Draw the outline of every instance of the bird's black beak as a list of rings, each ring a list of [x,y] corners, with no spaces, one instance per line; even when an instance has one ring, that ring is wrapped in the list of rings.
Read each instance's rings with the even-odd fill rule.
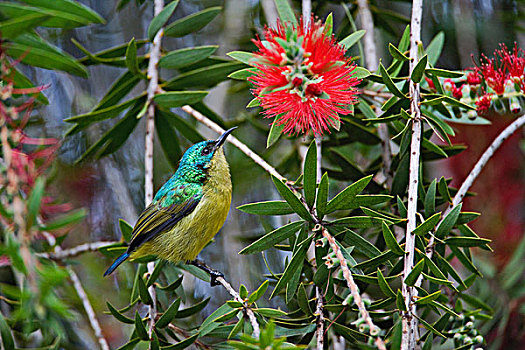
[[[237,127],[233,127],[224,132],[215,142],[214,149],[214,151],[221,147],[225,142],[227,138]]]

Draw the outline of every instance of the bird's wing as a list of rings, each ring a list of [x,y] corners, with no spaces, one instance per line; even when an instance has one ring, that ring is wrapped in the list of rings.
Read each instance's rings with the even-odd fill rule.
[[[168,193],[148,206],[140,216],[132,232],[132,238],[128,250],[129,254],[139,247],[150,240],[158,234],[164,232],[168,231],[183,218],[193,212],[199,203],[202,196],[202,192],[200,187],[197,187],[180,191]]]

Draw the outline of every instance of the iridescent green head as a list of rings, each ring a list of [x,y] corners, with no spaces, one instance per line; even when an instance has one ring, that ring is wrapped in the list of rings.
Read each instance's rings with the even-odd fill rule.
[[[185,153],[181,159],[179,167],[174,177],[179,178],[183,178],[189,182],[204,182],[206,179],[207,171],[216,153],[223,145],[229,135],[237,127],[233,127],[225,132],[216,140],[202,141],[190,147]]]

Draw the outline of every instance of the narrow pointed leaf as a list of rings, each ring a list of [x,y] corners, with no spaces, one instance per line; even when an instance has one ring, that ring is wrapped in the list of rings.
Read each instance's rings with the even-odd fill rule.
[[[210,300],[210,296],[209,298],[204,299],[196,304],[193,305],[184,309],[180,310],[176,313],[174,317],[178,319],[188,317],[197,313],[204,309]]]
[[[416,304],[421,305],[427,304],[435,300],[441,296],[441,291],[439,290],[435,292],[426,296],[419,298],[415,301]]]
[[[421,81],[423,77],[428,60],[428,55],[424,55],[418,62],[414,68],[411,75],[411,80],[416,83],[419,84]]]
[[[367,30],[358,30],[349,35],[340,41],[339,44],[343,45],[343,47],[347,50],[348,50],[353,46],[365,35],[366,31]]]
[[[290,206],[286,201],[265,201],[263,202],[251,203],[239,206],[237,209],[249,214],[260,215],[288,215],[294,213],[294,212]]]
[[[200,334],[198,333],[197,333],[177,343],[167,346],[161,347],[161,350],[177,350],[184,349],[188,347],[196,341]]]
[[[329,182],[327,173],[325,173],[322,177],[318,187],[316,202],[316,208],[317,216],[321,221],[324,216],[326,211],[328,196],[329,186]]]
[[[426,52],[428,56],[429,60],[429,63],[433,66],[436,64],[441,54],[445,39],[445,37],[444,32],[441,31],[435,36],[427,47]]]
[[[295,25],[297,25],[297,20],[295,15],[288,1],[290,0],[274,0],[277,11],[279,15],[280,20],[284,23],[289,22]]]
[[[294,274],[297,269],[301,268],[304,263],[304,258],[306,255],[306,246],[302,246],[293,256],[286,268],[271,294],[270,299],[271,299],[285,287],[287,283]]]
[[[436,189],[437,183],[436,179],[434,179],[429,186],[424,200],[424,204],[425,216],[428,217],[432,215],[435,211],[435,203]]]
[[[399,89],[394,83],[382,63],[380,63],[379,70],[384,83],[390,92],[396,96],[403,99],[407,97],[399,90]]]
[[[493,241],[489,239],[470,237],[450,237],[446,239],[445,238],[445,243],[451,246],[466,247],[478,247],[483,246]]]
[[[186,35],[197,31],[201,29],[214,19],[221,11],[223,9],[220,7],[211,7],[202,11],[194,13],[188,16],[178,20],[172,23],[165,28],[164,33],[167,36],[177,37],[181,37]]]
[[[413,233],[417,235],[424,235],[434,229],[435,226],[439,221],[441,217],[441,212],[437,213],[436,213],[419,225],[414,229]]]
[[[304,192],[305,200],[308,206],[312,208],[315,201],[316,190],[317,176],[317,150],[315,141],[312,141],[308,149],[305,157],[304,168],[304,176],[303,180],[304,186]]]
[[[413,268],[410,272],[406,277],[404,281],[407,285],[412,286],[414,285],[417,279],[423,270],[424,264],[425,259],[421,259]]]
[[[153,40],[156,34],[166,23],[169,19],[173,13],[179,2],[179,0],[175,0],[170,3],[156,16],[152,19],[148,28],[147,34],[150,41],[154,41]]]
[[[175,91],[171,92],[167,92],[155,95],[154,101],[161,106],[169,108],[180,107],[188,104],[192,104],[200,101],[209,93],[206,91]]]
[[[369,175],[355,182],[336,195],[333,199],[328,202],[326,210],[326,213],[330,213],[337,210],[342,210],[347,209],[347,207],[356,197],[360,192],[364,190],[371,180],[373,175]]]
[[[266,250],[272,247],[276,244],[279,243],[293,235],[298,231],[303,223],[302,221],[297,221],[288,224],[284,226],[280,227],[275,230],[270,232],[253,243],[239,252],[239,254],[250,254]]]
[[[409,60],[409,58],[396,47],[391,43],[389,43],[389,48],[388,46],[389,51],[393,58],[403,62]]]
[[[400,256],[404,255],[406,253],[405,252],[401,247],[397,241],[394,235],[388,226],[383,221],[382,226],[382,228],[383,236],[385,240],[387,247],[394,253]]]
[[[168,326],[169,324],[174,318],[178,311],[181,301],[180,297],[179,297],[168,307],[160,317],[155,324],[156,329],[157,328],[164,328]]]
[[[437,238],[444,238],[450,231],[454,226],[459,216],[460,210],[461,212],[462,203],[460,203],[451,210],[445,217],[441,223],[436,230],[435,234]]]
[[[136,310],[134,324],[135,322],[135,330],[139,338],[146,341],[149,340],[149,337],[145,326],[143,321],[138,312]]]
[[[384,276],[379,268],[377,270],[377,274],[379,286],[383,293],[388,297],[396,297],[396,295],[387,282]]]
[[[113,316],[119,321],[123,323],[132,324],[135,322],[134,320],[122,314],[114,307],[108,302],[106,302],[108,309]]]
[[[405,304],[403,296],[400,290],[397,291],[396,300],[396,304],[397,308],[401,311],[407,311],[406,304]]]
[[[138,291],[140,298],[143,303],[147,305],[151,305],[153,301],[144,281],[141,277],[139,277],[137,287],[138,285]]]
[[[196,47],[193,47],[176,50],[168,53],[159,60],[159,67],[171,69],[177,69],[185,67],[201,61],[207,58],[211,55],[217,50],[218,46],[200,46]]]
[[[277,189],[283,198],[288,202],[291,207],[299,216],[305,220],[309,221],[313,219],[310,213],[300,200],[296,196],[282,181],[273,176],[272,175],[272,179]]]
[[[257,60],[255,54],[251,53],[252,52],[238,51],[234,51],[227,53],[228,56],[234,59],[251,66],[255,66],[255,64]]]

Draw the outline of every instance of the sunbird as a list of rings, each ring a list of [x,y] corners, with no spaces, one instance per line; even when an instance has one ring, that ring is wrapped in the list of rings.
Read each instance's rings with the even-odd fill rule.
[[[140,215],[132,231],[132,237],[126,252],[119,256],[107,270],[103,276],[111,274],[119,265],[129,258],[134,259],[151,255],[173,262],[185,261],[190,262],[210,273],[212,280],[212,285],[216,285],[215,278],[224,276],[219,272],[213,270],[199,260],[195,260],[198,254],[210,241],[224,224],[231,204],[232,188],[229,166],[222,147],[229,135],[236,127],[226,130],[217,140],[202,141],[192,146],[185,152],[175,173],[158,191],[150,205]]]

